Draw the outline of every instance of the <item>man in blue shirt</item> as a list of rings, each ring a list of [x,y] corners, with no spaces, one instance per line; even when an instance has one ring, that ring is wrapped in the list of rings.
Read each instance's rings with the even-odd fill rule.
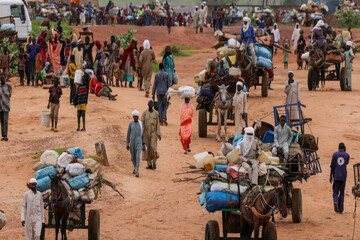
[[[30,54],[29,68],[28,72],[29,71],[30,80],[32,84],[32,86],[34,86],[35,70],[35,65],[36,49],[40,47],[38,46],[40,45],[36,44],[36,38],[32,38],[32,44],[29,44],[28,49],[28,50]]]
[[[344,204],[344,194],[345,186],[346,182],[347,172],[346,168],[349,162],[350,156],[347,152],[346,154],[346,149],[345,144],[341,142],[340,144],[339,142],[339,151],[333,154],[331,164],[330,183],[333,183],[333,194],[334,208],[335,212],[342,213],[343,213],[344,209],[343,202]]]
[[[240,50],[241,51],[245,51],[248,47],[250,51],[251,52],[253,65],[256,66],[256,59],[254,47],[255,37],[255,32],[253,27],[250,23],[250,19],[248,17],[244,17],[243,20],[243,26],[241,30],[240,41],[241,41]]]

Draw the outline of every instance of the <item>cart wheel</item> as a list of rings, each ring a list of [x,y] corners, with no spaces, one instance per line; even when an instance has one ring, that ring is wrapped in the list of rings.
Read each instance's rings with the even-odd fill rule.
[[[274,223],[270,221],[268,224],[268,228],[266,233],[264,235],[263,239],[268,240],[277,240],[277,231]]]
[[[40,240],[45,240],[45,227],[43,226],[41,230]]]
[[[217,221],[211,220],[209,221],[208,221],[206,225],[205,236],[205,240],[218,240],[220,239],[219,226]]]
[[[344,66],[342,69],[341,67],[340,76],[340,85],[341,91],[345,91],[346,89],[346,72]]]
[[[292,219],[294,223],[300,223],[302,219],[302,198],[301,189],[295,188],[294,188],[292,192]]]
[[[207,111],[204,109],[199,109],[198,112],[198,131],[199,137],[207,137]]]
[[[100,214],[99,210],[91,210],[89,211],[88,226],[88,240],[99,240],[100,238]]]
[[[268,72],[264,71],[262,75],[262,90],[261,88],[262,93],[262,97],[267,97],[268,95],[268,86],[269,76]]]
[[[310,68],[308,71],[308,90],[311,91],[312,91],[314,86],[313,87],[314,81],[316,85],[316,81],[313,80],[314,76],[316,72],[317,71],[313,70],[313,68]]]

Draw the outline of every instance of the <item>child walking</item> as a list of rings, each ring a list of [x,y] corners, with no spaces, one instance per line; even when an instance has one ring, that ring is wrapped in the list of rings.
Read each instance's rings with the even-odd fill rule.
[[[283,51],[283,61],[282,61],[284,64],[284,69],[288,69],[288,53],[287,51]],[[285,38],[283,45],[284,49],[291,51],[290,50],[290,43],[288,38]]]
[[[50,107],[51,111],[51,130],[55,131],[53,132],[58,132],[57,126],[58,120],[58,116],[60,104],[60,100],[59,100],[62,94],[62,90],[60,86],[58,86],[59,80],[56,76],[53,80],[54,84],[49,90],[49,100],[47,108],[49,109]]]
[[[77,109],[77,114],[78,126],[77,131],[80,131],[80,126],[81,118],[82,116],[83,124],[83,129],[82,127],[81,131],[86,131],[85,124],[85,117],[88,100],[89,90],[89,76],[86,76],[87,74],[84,76],[84,80],[82,84],[78,86],[74,99],[74,105]]]
[[[25,70],[25,64],[24,53],[20,53],[18,61],[18,72],[20,79],[20,86],[24,86],[24,82]]]
[[[70,104],[72,104],[73,103],[76,90],[76,87],[74,82],[75,72],[77,68],[75,62],[75,57],[76,56],[72,55],[70,57],[69,71],[70,75]]]
[[[121,68],[120,59],[121,58],[117,57],[114,62],[112,67],[113,71],[113,76],[115,77],[116,83],[116,87],[119,87],[119,82],[121,79]],[[122,81],[121,83],[121,87],[123,87],[122,85]]]

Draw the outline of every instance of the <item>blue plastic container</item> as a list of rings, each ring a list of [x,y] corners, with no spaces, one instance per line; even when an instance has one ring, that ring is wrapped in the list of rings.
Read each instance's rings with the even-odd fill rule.
[[[49,176],[47,175],[54,176],[58,173],[57,172],[56,168],[52,166],[47,166],[49,167],[46,167],[37,171],[36,170],[36,174],[35,176],[36,180],[43,179],[41,178],[47,177]]]
[[[236,147],[239,142],[243,140],[244,136],[245,135],[239,135],[241,134],[237,135],[236,135],[233,141],[233,146]]]
[[[262,140],[263,143],[274,143],[274,132],[270,130],[266,132]]]
[[[86,173],[83,174],[72,178],[68,181],[70,186],[75,190],[77,190],[85,187],[89,182],[88,174]]]

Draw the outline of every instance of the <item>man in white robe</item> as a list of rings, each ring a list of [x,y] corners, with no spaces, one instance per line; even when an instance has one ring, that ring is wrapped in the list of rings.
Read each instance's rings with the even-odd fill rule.
[[[240,143],[240,162],[242,166],[247,171],[249,178],[250,181],[252,185],[258,185],[258,181],[259,163],[257,159],[260,153],[260,149],[258,141],[254,137],[254,130],[252,127],[248,127],[246,128],[245,129],[245,134],[243,139]]]
[[[292,37],[291,39],[293,42],[293,50],[295,54],[297,53],[297,49],[298,41],[300,37],[300,29],[301,31],[299,23],[296,23],[296,25],[293,31]]]
[[[242,134],[243,130],[246,126],[247,114],[247,94],[243,89],[243,82],[239,81],[238,81],[236,85],[236,92],[234,95],[233,100],[233,104],[235,115],[235,136],[241,134]]]
[[[285,83],[284,91],[286,95],[286,100],[285,104],[289,104],[300,103],[300,90],[298,81],[293,79],[294,75],[292,71],[289,71],[288,74],[289,79]],[[299,120],[299,113],[298,106],[292,106],[287,108],[288,113],[290,121],[295,121]]]
[[[280,32],[278,28],[278,26],[275,22],[274,27],[272,30],[272,32],[274,36],[274,43],[279,45],[280,37]],[[274,51],[274,55],[277,54],[277,49],[274,45],[273,53]]]
[[[292,141],[292,132],[290,127],[286,125],[286,118],[283,114],[280,118],[280,124],[275,128],[274,135],[274,143],[272,151],[272,156],[277,157],[280,151],[281,150],[282,150],[284,157],[284,161],[288,163],[289,147]]]
[[[40,240],[40,238],[42,227],[45,222],[44,213],[44,205],[42,195],[38,190],[37,192],[36,188],[37,182],[35,178],[31,178],[27,188],[31,189],[25,193],[24,196],[21,211],[21,220],[22,226],[25,226],[25,230],[26,240]]]

